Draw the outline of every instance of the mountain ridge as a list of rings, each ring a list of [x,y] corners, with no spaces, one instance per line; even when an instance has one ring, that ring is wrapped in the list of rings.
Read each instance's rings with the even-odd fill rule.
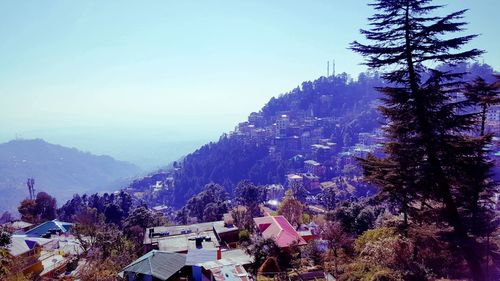
[[[118,188],[125,178],[137,177],[141,172],[140,168],[133,164],[115,159],[106,155],[96,155],[73,148],[66,147],[61,145],[48,143],[42,139],[16,139],[0,144],[0,191],[6,195],[0,200],[0,210],[14,211],[19,201],[27,197],[28,193],[25,183],[27,178],[35,178],[35,191],[44,191],[53,195],[62,203],[76,193],[80,193],[96,191],[106,191],[110,189]]]

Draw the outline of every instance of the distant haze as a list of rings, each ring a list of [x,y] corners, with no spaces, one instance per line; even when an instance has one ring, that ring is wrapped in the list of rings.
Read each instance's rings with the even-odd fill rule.
[[[349,43],[362,37],[358,31],[373,12],[366,4],[370,1],[264,1],[36,1],[3,1],[0,5],[0,110],[0,143],[15,138],[42,138],[48,141],[129,161],[148,169],[167,164],[209,140],[216,140],[224,132],[231,130],[251,112],[259,109],[273,96],[292,89],[305,80],[311,80],[326,74],[326,61],[336,59],[336,72],[346,72],[354,76],[364,70],[360,57],[347,49]],[[500,2],[496,0],[464,1],[435,1],[439,3],[450,2],[443,13],[470,7],[465,19],[470,22],[468,32],[482,34],[472,45],[487,50],[483,60],[500,70],[500,54],[498,33]]]
[[[80,150],[90,152],[99,155],[109,155],[117,159],[127,161],[135,164],[145,171],[149,171],[164,167],[183,156],[191,152],[202,145],[208,142],[217,140],[220,133],[221,129],[211,131],[200,129],[204,134],[200,132],[197,134],[162,127],[154,128],[147,128],[146,126],[139,128],[116,128],[104,129],[99,127],[95,128],[55,128],[25,131],[15,134],[15,138],[24,139],[42,138],[48,142],[55,143],[69,147],[74,147]],[[2,132],[0,135],[2,142],[14,138],[9,133]]]

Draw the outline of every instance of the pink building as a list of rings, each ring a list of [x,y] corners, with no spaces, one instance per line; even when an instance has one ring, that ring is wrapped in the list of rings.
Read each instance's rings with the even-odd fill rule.
[[[306,245],[306,242],[293,227],[284,216],[266,216],[262,217],[254,218],[254,221],[257,227],[263,238],[268,239],[273,239],[280,248],[287,248],[296,242],[299,246],[302,245]]]

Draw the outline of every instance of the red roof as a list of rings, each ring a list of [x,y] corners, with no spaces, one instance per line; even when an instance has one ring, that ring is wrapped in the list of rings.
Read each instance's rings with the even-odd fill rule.
[[[288,221],[285,217],[281,216],[267,216],[263,217],[253,218],[262,235],[266,239],[270,238],[274,240],[278,246],[283,248],[292,245],[295,241],[299,245],[303,245],[307,244],[306,242],[298,233]]]

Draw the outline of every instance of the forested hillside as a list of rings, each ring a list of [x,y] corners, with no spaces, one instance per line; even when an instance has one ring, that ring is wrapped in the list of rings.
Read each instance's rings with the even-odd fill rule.
[[[380,127],[385,123],[377,109],[380,103],[380,93],[376,90],[384,83],[376,72],[361,73],[355,80],[345,73],[334,76],[320,78],[314,81],[307,81],[291,91],[273,98],[258,112],[251,113],[247,122],[240,123],[233,132],[222,135],[219,140],[205,145],[174,164],[174,169],[153,174],[130,185],[130,192],[140,192],[141,198],[152,205],[163,204],[178,208],[210,182],[221,184],[229,194],[233,195],[236,184],[243,179],[248,179],[258,185],[273,184],[287,184],[287,174],[304,171],[304,161],[310,159],[317,160],[325,169],[324,174],[320,175],[320,181],[327,181],[339,177],[348,177],[355,178],[361,174],[354,157],[364,156],[368,152],[380,152],[377,146],[383,136]],[[493,81],[493,69],[485,64],[474,63],[454,66],[441,66],[442,70],[452,69],[469,72],[466,79],[470,81],[479,75]],[[330,150],[325,157],[320,157],[308,147],[315,144],[331,144]],[[162,181],[164,188],[156,192],[151,192],[151,186],[158,181]],[[279,128],[282,116],[286,116],[286,129]]]
[[[315,120],[315,125],[309,131],[319,134],[318,139],[327,139],[336,143],[335,153],[341,152],[343,147],[354,146],[358,141],[358,133],[363,132],[371,132],[382,124],[376,109],[378,94],[374,88],[381,85],[381,81],[376,73],[363,73],[355,80],[348,75],[344,73],[333,77],[322,77],[314,81],[303,82],[301,86],[270,100],[259,113],[251,113],[250,120],[254,114],[259,116],[257,121],[243,122],[233,133],[223,135],[218,142],[210,143],[188,155],[181,161],[175,164],[174,170],[169,173],[173,178],[175,188],[166,193],[158,202],[165,202],[165,197],[172,197],[168,201],[176,207],[182,206],[190,197],[199,192],[204,185],[210,182],[218,183],[224,186],[231,195],[236,184],[243,179],[248,179],[257,184],[286,183],[285,174],[291,170],[299,169],[303,166],[302,162],[293,157],[301,153],[300,149],[285,148],[282,157],[274,157],[269,153],[270,147],[274,147],[275,133],[268,131],[262,136],[258,138],[249,137],[238,132],[241,127],[249,125],[264,129],[272,127],[278,117],[283,114],[288,114],[292,119],[297,121],[297,127],[304,127],[303,120],[308,119]],[[340,173],[343,167],[338,167],[337,163],[330,163],[338,169],[329,171],[331,177]],[[138,190],[139,186],[132,184],[133,189]],[[300,134],[292,131],[291,136]]]

